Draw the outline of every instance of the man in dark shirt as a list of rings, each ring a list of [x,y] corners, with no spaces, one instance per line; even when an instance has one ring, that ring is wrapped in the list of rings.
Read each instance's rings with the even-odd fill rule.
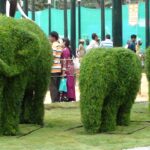
[[[129,49],[136,53],[136,47],[137,43],[136,42],[137,37],[134,33],[132,36],[131,34],[131,39],[128,43],[128,49]]]

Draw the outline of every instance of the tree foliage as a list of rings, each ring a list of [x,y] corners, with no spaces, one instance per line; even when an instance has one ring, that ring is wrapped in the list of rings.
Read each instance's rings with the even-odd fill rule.
[[[140,62],[136,55],[132,51],[121,48],[116,48],[114,49],[98,49],[92,50],[86,55],[81,64],[80,79],[81,102],[80,102],[82,121],[85,128],[87,132],[93,133],[111,131],[116,129],[116,125],[129,125],[130,119],[130,112],[140,86],[141,72],[141,67]]]
[[[100,1],[101,0],[91,0],[93,1],[89,0],[81,0],[81,4],[83,7],[98,8],[99,8],[101,4]],[[36,7],[36,11],[37,10],[43,9],[47,7],[47,0],[35,0]],[[64,0],[52,0],[52,7],[59,8],[59,9],[63,9],[64,7]],[[112,0],[105,0],[105,6],[108,7],[112,6]],[[124,4],[129,3],[129,1],[129,0],[122,0],[123,5]],[[29,0],[29,8],[32,9],[31,4],[32,4],[32,0]],[[68,8],[70,8],[71,4],[69,0],[68,3]],[[137,0],[131,0],[130,2],[134,2],[133,3],[137,2]],[[141,1],[145,1],[143,0],[138,0]]]
[[[150,47],[146,50],[146,73],[147,73],[147,78],[149,83],[149,101],[150,101]],[[150,105],[149,105],[150,106]],[[150,108],[150,107],[149,108]]]
[[[81,3],[82,6],[85,7],[95,8],[100,7],[100,0],[82,0]],[[37,10],[41,10],[47,8],[47,0],[35,0],[35,9]],[[52,0],[52,7],[57,7],[55,8],[63,9],[64,7],[64,0]],[[138,0],[140,1],[134,0],[122,0],[123,5],[124,4],[128,3],[132,2],[130,3],[135,3],[143,1],[146,1],[144,0]],[[105,6],[108,7],[112,6],[112,0],[105,0]],[[5,6],[3,5],[5,0],[1,0],[0,3],[0,12],[4,11],[6,9],[2,8],[1,9],[1,5],[3,7]],[[32,10],[32,0],[28,0],[29,2],[29,10]],[[69,9],[71,4],[69,0],[68,2],[68,7]]]

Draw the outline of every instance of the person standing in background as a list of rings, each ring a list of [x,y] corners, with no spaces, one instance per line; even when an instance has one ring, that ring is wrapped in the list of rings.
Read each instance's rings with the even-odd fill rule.
[[[87,47],[87,53],[90,49],[97,48],[100,46],[99,43],[99,39],[96,33],[93,33],[92,36],[92,40],[88,46]]]
[[[77,53],[80,60],[81,62],[81,60],[84,56],[86,53],[86,51],[84,45],[84,40],[82,38],[79,42],[79,47]]]
[[[141,48],[142,44],[141,40],[138,40],[136,46],[136,54],[139,55],[141,54]]]
[[[54,59],[53,64],[51,71],[51,77],[50,90],[50,94],[52,102],[59,102],[60,95],[59,94],[59,90],[60,78],[62,71],[61,65],[61,61],[60,58],[61,60],[62,51],[62,47],[58,40],[59,40],[59,36],[57,32],[53,31],[52,33],[51,31],[50,38],[50,42],[52,43],[52,47]]]
[[[136,42],[137,37],[134,33],[132,36],[131,34],[131,40],[127,42],[129,43],[127,43],[128,47],[127,48],[131,50],[135,53],[136,53],[136,47],[137,43]]]
[[[65,38],[67,39],[63,39],[64,47],[64,49],[63,49],[61,57],[62,61],[62,77],[66,77],[67,81],[67,93],[63,93],[65,94],[63,96],[67,98],[65,98],[64,99],[68,98],[67,99],[69,100],[67,101],[74,101],[76,100],[75,89],[75,81],[74,72],[75,74],[74,65],[72,60],[72,56],[70,47],[70,43],[69,39]]]
[[[90,44],[90,40],[87,38],[85,41],[86,46],[88,46]]]
[[[113,43],[111,39],[111,37],[108,33],[105,37],[105,40],[101,42],[100,47],[103,48],[113,48]]]
[[[144,54],[141,49],[142,43],[142,42],[139,38],[137,41],[136,49],[136,53],[139,57],[141,61],[142,68],[144,68],[145,64],[145,58]]]

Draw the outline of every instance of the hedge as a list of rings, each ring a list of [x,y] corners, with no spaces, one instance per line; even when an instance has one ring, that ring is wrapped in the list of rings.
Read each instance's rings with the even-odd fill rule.
[[[150,102],[150,46],[148,49],[147,47],[146,54],[146,62],[145,60],[146,67],[146,71],[147,77],[149,84],[149,104]],[[149,110],[150,108],[150,103],[149,105]]]
[[[94,133],[111,131],[115,130],[117,124],[123,126],[129,125],[130,121],[130,112],[140,86],[141,72],[141,66],[140,62],[138,58],[132,51],[121,48],[116,48],[112,49],[96,49],[92,50],[86,55],[81,64],[80,76],[79,81],[81,95],[80,96],[81,102],[80,100],[81,116],[82,120],[85,130],[90,133]]]
[[[29,123],[34,124],[43,125],[44,109],[44,105],[43,103],[45,95],[47,91],[48,86],[50,77],[50,72],[52,61],[52,53],[51,48],[49,42],[47,38],[41,29],[33,22],[25,19],[17,20],[3,16],[0,16],[0,134],[7,135],[13,135],[17,134],[18,130],[18,126],[20,122],[23,123]]]

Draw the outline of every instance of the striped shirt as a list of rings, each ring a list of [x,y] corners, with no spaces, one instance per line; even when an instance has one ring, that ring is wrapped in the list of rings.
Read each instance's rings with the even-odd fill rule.
[[[61,62],[60,58],[61,60],[62,49],[61,44],[57,41],[53,43],[52,46],[54,59],[53,62],[54,60],[52,68],[51,73],[61,73],[61,69],[62,71],[61,66]]]
[[[113,48],[113,43],[110,39],[106,39],[106,40],[101,42],[100,47],[105,48]]]

